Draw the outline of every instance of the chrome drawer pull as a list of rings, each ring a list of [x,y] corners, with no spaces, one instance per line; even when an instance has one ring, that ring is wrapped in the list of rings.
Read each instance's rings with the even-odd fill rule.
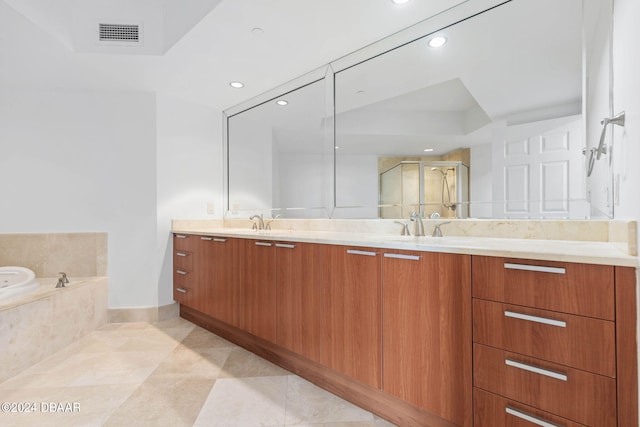
[[[176,234],[175,237],[181,239],[185,239],[188,237],[185,235],[180,235]]]
[[[200,240],[207,241],[211,241],[214,239],[210,237],[200,237]]]
[[[187,292],[187,290],[182,288],[176,288],[176,292],[177,291],[181,293],[186,294]]]
[[[375,252],[366,251],[356,250],[347,250],[347,253],[349,254],[358,255],[371,256],[375,256],[378,254]]]
[[[255,242],[256,247],[257,246],[261,246],[270,247],[272,246],[272,243],[262,242]]]
[[[288,244],[276,243],[276,247],[292,249],[294,249],[296,246],[292,244]]]
[[[188,254],[181,252],[176,252],[176,255],[181,257],[185,257],[189,255]]]
[[[177,273],[181,275],[187,275],[188,273],[188,272],[181,270],[176,270],[176,274]]]
[[[384,257],[389,258],[399,259],[410,260],[419,261],[421,257],[419,256],[390,253],[384,253]]]
[[[504,268],[507,269],[521,270],[525,271],[542,272],[558,274],[566,274],[566,269],[564,268],[550,267],[530,265],[522,264],[504,263]]]
[[[567,375],[557,372],[545,369],[515,361],[509,359],[505,359],[505,364],[509,366],[528,371],[534,373],[565,381],[569,380],[568,379]]]
[[[566,328],[566,322],[564,321],[555,320],[536,316],[528,315],[520,313],[508,311],[504,311],[504,316],[507,317],[523,320],[554,326]]]
[[[213,241],[218,242],[219,242],[223,243],[227,241],[227,239],[219,238],[213,238]]]
[[[542,427],[562,427],[561,425],[549,422],[530,414],[521,411],[511,407],[506,406],[505,411],[508,414]]]

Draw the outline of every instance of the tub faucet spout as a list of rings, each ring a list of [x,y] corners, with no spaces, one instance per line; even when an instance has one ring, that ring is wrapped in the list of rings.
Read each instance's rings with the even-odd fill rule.
[[[69,281],[65,272],[61,272],[58,274],[62,275],[58,278],[58,284],[57,282],[56,288],[61,288],[66,287],[65,284],[69,283]]]

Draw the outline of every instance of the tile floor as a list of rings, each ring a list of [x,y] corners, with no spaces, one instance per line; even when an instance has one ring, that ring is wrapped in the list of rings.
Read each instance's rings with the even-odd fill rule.
[[[181,318],[177,318],[155,324],[137,323],[107,325],[0,385],[0,426],[145,426],[250,427],[257,426],[344,427],[389,427],[393,425],[323,390],[304,380]]]

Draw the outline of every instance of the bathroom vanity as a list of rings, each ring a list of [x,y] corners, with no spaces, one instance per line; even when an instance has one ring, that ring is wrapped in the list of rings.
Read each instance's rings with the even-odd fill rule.
[[[200,231],[174,228],[174,297],[181,305],[181,316],[220,335],[338,395],[402,426],[637,426],[636,258],[614,251],[609,243],[553,242],[546,253],[535,251],[536,241],[517,239],[408,237],[357,233],[276,230],[271,232],[219,228]]]

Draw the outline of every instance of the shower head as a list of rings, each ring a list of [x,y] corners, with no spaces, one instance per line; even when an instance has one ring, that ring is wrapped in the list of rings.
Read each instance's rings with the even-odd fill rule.
[[[436,167],[432,167],[431,170],[432,171],[436,171],[440,172],[443,176],[446,176],[446,172],[442,171],[441,169]]]

